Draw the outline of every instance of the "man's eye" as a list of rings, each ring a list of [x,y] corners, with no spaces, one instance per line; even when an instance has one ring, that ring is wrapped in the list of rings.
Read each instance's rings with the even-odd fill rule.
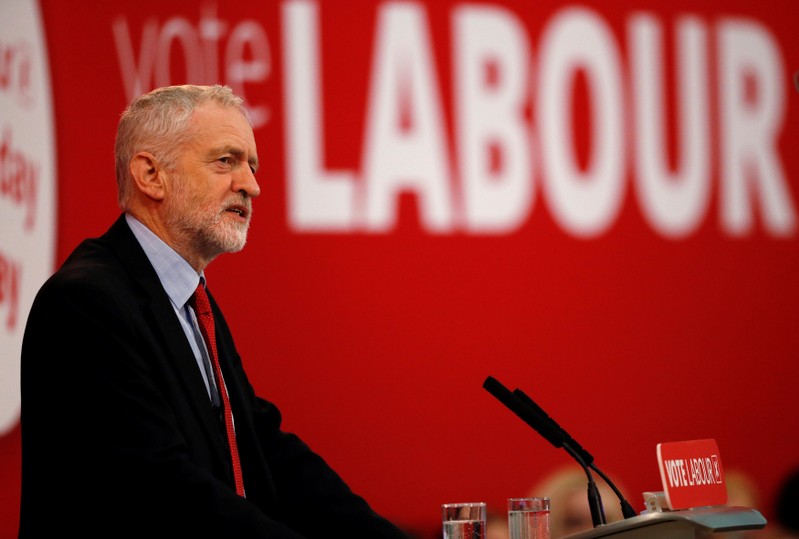
[[[224,157],[220,157],[218,160],[220,163],[225,164],[231,164],[232,160],[232,158],[228,156]]]

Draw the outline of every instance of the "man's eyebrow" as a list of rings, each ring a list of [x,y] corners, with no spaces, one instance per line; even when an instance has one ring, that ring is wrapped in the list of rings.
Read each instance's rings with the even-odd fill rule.
[[[209,154],[216,156],[222,154],[230,154],[240,158],[246,153],[246,151],[237,146],[229,145],[224,145],[212,148]],[[248,164],[256,170],[259,166],[259,162],[257,156],[252,156],[248,158]]]

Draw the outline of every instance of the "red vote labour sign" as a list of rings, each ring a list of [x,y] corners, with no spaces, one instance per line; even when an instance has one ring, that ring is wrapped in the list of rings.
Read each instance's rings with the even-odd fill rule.
[[[659,466],[666,499],[671,509],[685,509],[697,507],[722,505],[727,503],[727,490],[717,443],[714,438],[658,444],[657,449]]]

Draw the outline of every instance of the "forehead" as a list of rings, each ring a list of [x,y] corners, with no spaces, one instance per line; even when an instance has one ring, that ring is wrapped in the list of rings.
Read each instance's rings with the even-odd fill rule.
[[[240,146],[242,150],[248,151],[254,154],[256,150],[254,135],[252,128],[242,112],[238,108],[230,107],[225,107],[215,103],[199,105],[192,114],[191,123],[193,134],[192,138],[195,143],[215,145],[223,144]]]

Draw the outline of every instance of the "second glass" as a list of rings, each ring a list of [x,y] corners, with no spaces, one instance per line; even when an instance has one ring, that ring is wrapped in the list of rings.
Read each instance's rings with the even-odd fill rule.
[[[550,515],[550,499],[546,497],[533,497],[529,498],[508,498],[508,513],[509,535],[510,539],[550,539],[549,519]]]

